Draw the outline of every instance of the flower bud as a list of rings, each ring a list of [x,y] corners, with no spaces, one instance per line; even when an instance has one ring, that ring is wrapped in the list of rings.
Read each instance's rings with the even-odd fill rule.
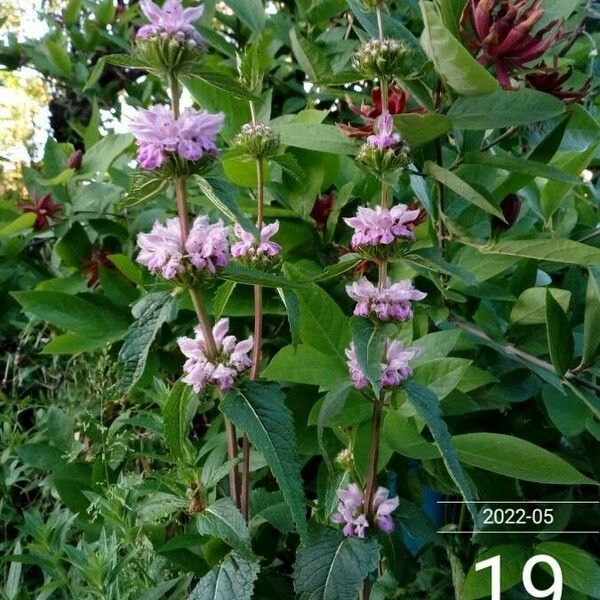
[[[77,171],[81,168],[82,164],[83,154],[83,150],[75,150],[70,156],[68,160],[68,167]]]
[[[273,131],[271,127],[263,123],[253,124],[249,123],[242,126],[241,132],[234,138],[232,146],[257,159],[267,159],[272,157],[278,152],[280,144],[279,135]]]
[[[343,470],[349,472],[353,471],[354,465],[354,456],[352,450],[348,448],[346,448],[339,452],[335,459],[336,464]]]
[[[517,220],[521,209],[521,202],[519,198],[516,194],[510,194],[501,201],[500,208],[503,215],[505,222],[496,217],[493,217],[492,224],[493,229],[497,231],[506,231],[512,227]]]
[[[397,145],[385,148],[380,148],[371,144],[367,143],[361,146],[357,154],[356,159],[358,163],[377,176],[381,177],[388,173],[404,168],[410,163],[409,148],[404,142],[400,141]]]
[[[186,37],[182,34],[176,33],[170,36],[157,35],[149,37],[137,38],[133,53],[134,57],[145,63],[149,71],[158,73],[190,70],[199,57],[198,44],[194,39]]]
[[[411,50],[402,42],[397,40],[387,38],[371,40],[362,44],[360,48],[352,58],[352,63],[355,69],[365,78],[370,79],[400,76],[409,74],[412,54]]]

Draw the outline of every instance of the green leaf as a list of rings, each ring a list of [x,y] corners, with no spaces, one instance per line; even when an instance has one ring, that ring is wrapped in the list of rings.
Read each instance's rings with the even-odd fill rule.
[[[72,180],[94,179],[99,175],[104,176],[115,159],[129,149],[133,142],[134,138],[132,134],[109,134],[103,138],[93,146],[84,155],[81,169],[73,176]]]
[[[219,277],[233,282],[250,285],[259,285],[265,287],[288,289],[291,288],[302,288],[303,284],[292,280],[282,275],[276,273],[272,273],[255,269],[231,262],[218,272]]]
[[[317,422],[317,437],[319,445],[331,477],[333,477],[334,473],[333,467],[323,441],[324,429],[328,426],[332,419],[342,412],[351,389],[350,383],[346,383],[325,395],[319,414]]]
[[[452,126],[452,122],[447,116],[433,113],[427,114],[403,114],[394,116],[394,123],[397,129],[401,134],[403,139],[413,148],[421,146],[438,138],[450,130]]]
[[[504,221],[503,214],[481,194],[471,186],[454,173],[442,167],[431,161],[426,161],[423,168],[424,173],[430,176],[459,195],[483,210],[499,218]]]
[[[587,406],[578,397],[571,393],[568,388],[562,392],[549,385],[545,385],[541,394],[543,402],[549,417],[556,428],[566,437],[574,437],[581,434],[585,429],[590,416],[590,412]]]
[[[262,0],[225,0],[225,3],[233,10],[234,14],[256,33],[260,33],[264,29],[266,20],[265,11]]]
[[[273,157],[269,160],[279,165],[284,173],[291,176],[297,181],[301,181],[304,175],[304,171],[294,156],[289,153],[288,153]]]
[[[130,186],[127,194],[122,201],[122,205],[129,208],[150,200],[162,193],[168,186],[170,182],[169,178],[159,171],[155,171],[141,170],[134,173],[130,180]]]
[[[173,302],[170,292],[157,292],[146,295],[137,302],[132,311],[137,320],[129,328],[118,356],[123,365],[123,371],[119,383],[120,389],[125,393],[137,384],[144,371],[151,346],[158,332],[162,326],[169,318],[173,310]]]
[[[450,357],[452,358],[440,358],[428,360],[424,360],[414,367],[414,375],[412,380],[427,387],[441,400],[450,394],[459,384],[473,362],[466,359]]]
[[[314,123],[305,123],[278,121],[272,123],[272,127],[280,136],[281,143],[285,145],[320,152],[347,155],[351,155],[355,154],[358,147],[356,142],[344,136],[336,126]]]
[[[213,314],[216,322],[222,317],[222,316],[237,285],[237,283],[230,281],[225,281],[217,290],[213,298]]]
[[[447,81],[448,85],[458,94],[462,96],[479,96],[490,93],[498,89],[499,85],[486,69],[478,63],[444,25],[433,2],[421,0],[420,6],[425,28],[423,32],[422,41],[423,46],[430,59],[433,63],[438,74]]]
[[[595,357],[600,346],[600,293],[599,274],[597,270],[590,269],[589,272],[585,303],[583,346],[582,365],[589,365]]]
[[[127,54],[114,54],[112,55],[101,56],[93,68],[83,89],[84,93],[86,91],[98,82],[107,64],[111,64],[119,67],[137,69],[146,69],[147,67],[146,63]]]
[[[536,546],[536,554],[546,554],[556,559],[562,569],[564,584],[568,587],[584,594],[589,598],[600,598],[600,567],[596,559],[585,550],[569,544],[551,541],[542,543]],[[541,564],[541,568],[549,572],[549,568]]]
[[[62,260],[65,265],[75,267],[80,269],[84,266],[84,261],[90,257],[92,250],[92,246],[88,236],[84,228],[80,223],[76,221],[71,226],[65,234],[59,239],[55,245],[55,250],[57,254]]]
[[[340,368],[346,369],[346,363],[345,350],[351,341],[351,334],[347,318],[339,307],[328,294],[315,284],[310,284],[305,288],[297,290],[296,294],[299,302],[301,323],[300,328],[300,334],[303,342],[336,360]]]
[[[137,264],[129,257],[123,254],[112,254],[108,257],[111,261],[126,278],[138,285],[142,285],[143,281],[143,276],[141,271]]]
[[[528,441],[509,435],[482,432],[459,435],[453,438],[453,442],[458,451],[461,461],[465,464],[517,479],[545,484],[574,485],[599,485],[580,473],[566,461],[552,453]]]
[[[250,497],[250,509],[252,521],[263,519],[271,524],[279,531],[284,534],[291,533],[294,529],[294,524],[289,509],[281,492],[270,492],[263,488],[252,490]]]
[[[263,372],[265,378],[282,382],[315,385],[327,390],[332,389],[348,377],[347,369],[330,356],[322,353],[308,345],[300,344],[294,348],[291,344],[284,347],[276,354]]]
[[[406,386],[409,400],[418,413],[425,421],[440,451],[449,474],[467,503],[468,508],[475,522],[478,524],[477,509],[473,502],[476,496],[471,483],[465,474],[459,460],[457,452],[443,417],[439,403],[435,394],[420,384],[409,382]]]
[[[527,289],[520,295],[511,312],[510,321],[512,324],[525,325],[540,325],[546,323],[546,296],[549,290],[555,300],[560,305],[563,310],[568,310],[571,297],[571,291],[554,288],[536,287]]]
[[[243,556],[247,557],[251,557],[250,542],[250,535],[244,519],[240,512],[235,506],[230,498],[220,498],[206,508],[196,516],[196,527],[199,534],[213,536],[222,540]]]
[[[543,121],[560,115],[565,112],[565,106],[561,101],[550,95],[528,88],[517,91],[498,90],[483,97],[471,98],[459,98],[453,105],[447,113],[456,128],[471,130],[497,129],[505,127],[518,126]]]
[[[559,375],[564,375],[569,368],[573,355],[574,350],[573,337],[568,319],[562,308],[554,298],[549,289],[546,289],[546,319],[548,343],[552,363]]]
[[[254,586],[259,570],[259,566],[256,562],[247,560],[234,552],[230,552],[223,561],[202,578],[190,594],[189,600],[251,600],[253,594]]]
[[[196,80],[204,83],[222,92],[233,95],[235,97],[243,100],[254,101],[258,99],[256,95],[241,85],[234,74],[227,74],[202,69],[204,70],[197,70],[192,73],[180,76],[181,82],[187,87],[190,80]]]
[[[192,452],[191,444],[188,437],[189,429],[192,416],[189,409],[192,397],[191,388],[180,381],[175,383],[168,393],[162,411],[164,426],[165,440],[172,456],[179,463],[187,464],[191,462]]]
[[[33,228],[36,218],[36,214],[32,212],[28,212],[21,215],[14,220],[0,228],[0,236],[10,236]]]
[[[581,180],[573,175],[551,165],[519,157],[494,155],[486,152],[466,152],[463,157],[465,164],[474,164],[490,166],[507,171],[511,174],[516,173],[533,177],[541,177],[546,179],[564,182],[570,184],[574,184],[581,183]]]
[[[352,338],[356,354],[357,360],[362,370],[371,384],[374,393],[378,398],[381,390],[381,366],[383,354],[384,337],[381,331],[370,320],[360,317],[351,317]]]
[[[289,35],[291,44],[291,48],[298,63],[307,76],[310,81],[314,83],[322,83],[331,73],[331,68],[326,55],[323,50],[313,42],[298,34],[295,28],[292,28]]]
[[[536,239],[500,241],[477,249],[483,254],[514,256],[518,258],[528,258],[545,261],[586,266],[600,265],[600,249],[578,242],[566,239],[558,239],[536,238]]]
[[[363,582],[376,567],[379,556],[378,544],[373,538],[361,539],[354,537],[344,537],[341,532],[328,528],[316,533],[311,533],[307,544],[298,551],[294,571],[294,588],[299,600],[347,600],[356,598]]]
[[[233,423],[241,433],[245,433],[254,447],[262,454],[276,479],[289,506],[301,538],[305,537],[307,531],[305,518],[304,495],[292,415],[284,402],[284,395],[277,384],[248,381],[239,388],[229,391],[220,405],[220,409]]]
[[[475,559],[475,563],[481,562],[500,555],[501,561],[501,569],[500,592],[509,590],[521,582],[523,567],[532,554],[531,550],[525,546],[517,544],[505,544],[492,547],[478,555]],[[492,595],[490,571],[487,569],[476,571],[474,563],[466,577],[462,600],[477,600],[481,598],[489,599]]]

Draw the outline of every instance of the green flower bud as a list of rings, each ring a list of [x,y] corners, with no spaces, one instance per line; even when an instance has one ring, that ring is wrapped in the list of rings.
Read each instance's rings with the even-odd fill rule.
[[[187,38],[182,34],[175,34],[171,36],[155,36],[136,40],[133,56],[147,64],[149,71],[159,74],[166,72],[170,73],[176,71],[183,72],[192,70],[193,65],[197,63],[200,57],[200,52],[197,44],[194,40]]]
[[[240,133],[234,138],[232,146],[237,149],[257,159],[269,159],[276,155],[280,146],[279,135],[273,131],[271,127],[263,123],[253,124],[244,124]]]
[[[354,458],[353,453],[351,449],[347,448],[339,452],[335,459],[336,464],[343,470],[347,472],[351,472],[354,467]]]
[[[412,51],[402,42],[397,40],[386,38],[381,39],[376,39],[363,43],[359,49],[352,58],[352,63],[355,69],[363,76],[367,79],[372,79],[386,77],[404,76],[410,73],[410,64],[412,57]]]
[[[386,174],[406,167],[410,164],[411,160],[409,155],[410,149],[404,142],[401,141],[394,146],[383,148],[379,148],[369,143],[362,145],[357,154],[356,159],[359,164],[380,178],[384,177]]]

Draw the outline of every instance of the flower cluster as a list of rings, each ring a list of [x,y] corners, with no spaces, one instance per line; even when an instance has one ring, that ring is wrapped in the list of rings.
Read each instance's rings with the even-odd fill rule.
[[[252,124],[251,122],[243,125],[239,134],[234,138],[232,147],[238,148],[243,152],[257,159],[267,159],[273,157],[277,152],[279,148],[279,135],[269,126],[263,123]]]
[[[512,89],[511,75],[526,68],[526,65],[538,59],[563,36],[561,22],[555,19],[542,28],[536,28],[544,14],[541,0],[469,0],[464,10],[461,20],[461,31],[464,39],[477,54],[478,61],[482,64],[494,63],[496,71],[496,77],[504,89]]]
[[[397,204],[390,209],[379,206],[372,208],[359,206],[355,217],[345,218],[346,224],[353,228],[354,232],[351,243],[354,250],[358,250],[366,247],[389,246],[400,240],[410,240],[414,238],[413,230],[416,222],[422,212],[418,209],[412,210],[405,204]]]
[[[234,227],[234,234],[237,241],[232,245],[231,252],[232,256],[245,262],[269,261],[278,256],[281,251],[281,247],[270,239],[279,231],[279,221],[273,223],[263,226],[260,232],[260,241],[250,232],[244,229],[238,223]]]
[[[201,392],[209,385],[214,384],[222,391],[226,391],[232,388],[237,377],[253,364],[250,355],[253,345],[253,337],[238,342],[234,335],[228,335],[229,325],[229,319],[221,319],[215,325],[212,330],[217,352],[216,356],[211,356],[206,345],[203,332],[199,326],[195,330],[195,338],[181,337],[177,341],[181,351],[187,359],[184,365],[185,376],[182,380],[192,387],[197,392]]]
[[[347,294],[358,303],[354,310],[354,315],[365,317],[373,317],[381,321],[405,321],[411,319],[413,315],[411,301],[419,301],[425,298],[426,294],[414,288],[412,280],[403,280],[392,284],[390,278],[386,279],[385,284],[381,287],[377,287],[365,277],[361,277],[359,280],[346,287]]]
[[[364,538],[369,527],[374,524],[381,531],[385,533],[393,533],[395,526],[391,514],[399,505],[398,497],[389,498],[389,490],[383,487],[379,487],[373,496],[372,509],[372,515],[366,515],[365,497],[363,491],[355,484],[350,484],[347,489],[340,489],[337,493],[340,500],[336,511],[331,518],[332,522],[338,524],[344,524],[343,535]]]
[[[188,108],[176,120],[167,107],[155,106],[151,108],[139,110],[129,128],[136,138],[138,146],[138,161],[141,167],[149,170],[158,168],[163,165],[169,155],[177,155],[185,160],[194,162],[200,160],[205,154],[214,155],[218,152],[214,141],[222,126],[224,117],[221,113],[213,114]]]
[[[405,347],[401,342],[394,340],[387,340],[385,344],[381,365],[381,385],[382,389],[388,389],[398,387],[400,384],[411,376],[413,372],[409,362],[418,355],[418,349],[413,347]],[[369,384],[368,378],[362,369],[357,358],[355,346],[352,342],[346,350],[347,363],[353,384],[356,389],[365,389]]]
[[[207,216],[198,216],[194,221],[188,236],[184,243],[182,239],[182,232],[179,218],[169,219],[164,225],[156,221],[150,233],[138,235],[137,241],[140,251],[137,258],[138,262],[146,266],[154,274],[159,274],[166,279],[171,280],[194,271],[214,274],[217,268],[225,266],[229,259],[228,231],[221,221],[211,223]]]
[[[387,78],[409,74],[412,56],[412,52],[403,42],[389,38],[378,38],[363,43],[357,52],[352,56],[352,63],[355,69],[365,78],[372,79],[384,77]]]
[[[202,37],[192,24],[202,16],[204,10],[202,6],[193,7],[184,9],[180,0],[166,0],[162,8],[150,0],[141,0],[140,5],[143,12],[150,22],[139,29],[136,36],[138,40],[145,40],[155,38],[169,38],[181,41],[185,40],[190,46],[199,45],[202,41]]]

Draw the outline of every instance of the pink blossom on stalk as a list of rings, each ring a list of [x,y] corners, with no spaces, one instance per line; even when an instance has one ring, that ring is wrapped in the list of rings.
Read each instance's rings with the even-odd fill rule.
[[[351,298],[358,301],[353,314],[364,317],[375,315],[380,321],[388,321],[392,320],[405,321],[412,318],[413,314],[410,301],[419,301],[425,298],[426,294],[414,288],[412,280],[405,280],[392,284],[390,278],[386,279],[385,286],[380,289],[372,283],[365,277],[361,277],[359,280],[346,287],[346,291]]]
[[[229,251],[227,229],[220,220],[211,224],[207,216],[199,216],[194,221],[185,244],[182,243],[180,222],[178,218],[169,219],[164,226],[156,220],[150,233],[138,235],[137,241],[140,251],[137,258],[138,262],[148,267],[151,273],[161,275],[166,279],[172,279],[192,268],[214,274],[217,267],[222,267],[227,264],[229,257]]]
[[[397,145],[401,139],[400,135],[393,131],[393,119],[389,112],[385,112],[375,119],[374,129],[376,133],[368,137],[367,143],[372,146],[381,149],[389,148]]]
[[[412,231],[414,225],[420,214],[420,209],[410,210],[406,204],[397,204],[390,209],[379,206],[374,208],[364,207],[359,207],[356,216],[344,219],[347,224],[355,230],[351,242],[354,249],[364,245],[371,246],[392,244],[399,239],[411,239],[415,236]]]
[[[234,335],[228,335],[229,325],[229,320],[224,318],[218,321],[212,329],[217,352],[217,356],[209,356],[202,329],[198,325],[195,330],[195,338],[181,337],[177,340],[181,351],[187,359],[184,365],[185,376],[182,380],[192,387],[197,392],[202,392],[209,384],[214,384],[222,391],[226,391],[232,388],[238,375],[251,366],[252,362],[250,355],[253,345],[253,337],[238,342]]]
[[[157,36],[165,37],[172,36],[182,36],[198,44],[202,41],[202,37],[192,24],[202,16],[204,10],[202,6],[192,7],[184,9],[180,0],[166,0],[162,8],[160,7],[151,0],[141,0],[140,5],[143,12],[151,24],[141,27],[137,33],[137,39],[145,39]]]
[[[393,340],[394,341],[387,341],[381,363],[381,388],[386,389],[393,388],[398,386],[412,375],[412,369],[410,365],[411,360],[417,356],[418,352],[417,348],[411,347],[405,347],[401,342]],[[347,359],[347,363],[353,384],[356,389],[365,389],[369,384],[368,379],[361,367],[358,361],[354,344],[352,342],[345,352]]]
[[[364,538],[370,525],[366,514],[365,499],[363,491],[356,484],[352,483],[345,489],[338,489],[337,494],[340,501],[331,519],[333,523],[344,524],[343,535]],[[374,522],[380,530],[386,533],[391,533],[394,529],[394,523],[390,515],[399,505],[399,497],[389,498],[389,490],[380,486],[374,494],[372,508]]]
[[[274,221],[273,223],[263,226],[260,232],[260,242],[258,242],[254,235],[244,229],[237,223],[234,228],[234,234],[238,241],[234,243],[231,249],[231,255],[237,258],[250,257],[263,257],[261,256],[273,257],[277,256],[281,250],[281,246],[270,240],[279,230],[279,221]]]
[[[177,123],[179,132],[179,136],[177,150],[180,156],[186,160],[195,161],[200,159],[205,152],[216,154],[217,150],[215,143],[215,139],[223,124],[224,116],[222,113],[212,114],[205,111],[198,111],[188,107],[181,115]]]

